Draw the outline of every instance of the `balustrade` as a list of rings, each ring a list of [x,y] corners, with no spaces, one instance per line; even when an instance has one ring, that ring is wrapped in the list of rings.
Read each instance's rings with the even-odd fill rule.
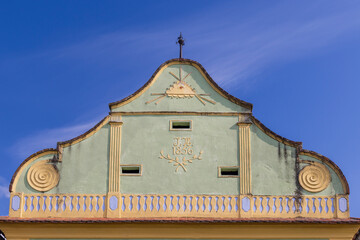
[[[31,194],[11,193],[10,216],[28,218],[54,217],[101,218],[111,217],[130,218],[184,217],[236,218],[292,218],[296,217],[319,218],[349,218],[348,195],[324,196],[268,196],[238,195],[191,195],[121,194],[111,196],[95,194]]]

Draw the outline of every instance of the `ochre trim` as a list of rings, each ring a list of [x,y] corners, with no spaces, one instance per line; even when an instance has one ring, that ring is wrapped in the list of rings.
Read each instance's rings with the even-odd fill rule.
[[[26,222],[18,223],[3,222],[1,226],[8,239],[51,239],[55,238],[62,239],[90,239],[96,236],[101,236],[101,238],[114,239],[124,238],[137,239],[169,239],[176,238],[199,239],[297,239],[301,238],[320,239],[351,239],[359,227],[359,223],[345,224],[333,224],[301,223],[296,224],[290,223],[253,223],[249,221],[248,223],[234,223],[230,222],[218,223],[212,223],[202,222],[198,223],[188,222],[183,223],[149,222],[132,223],[128,222],[120,223],[81,223],[83,224],[69,223],[65,224],[53,223]]]
[[[166,111],[161,111],[157,112],[153,111],[144,111],[140,112],[111,112],[108,114],[113,115],[129,116],[140,115],[186,115],[205,116],[234,116],[245,115],[249,115],[250,113],[227,112],[186,112]]]
[[[319,160],[324,163],[328,166],[333,170],[335,171],[335,172],[339,177],[341,181],[343,188],[345,194],[350,194],[349,184],[348,183],[346,178],[341,170],[333,161],[326,157],[320,154],[313,151],[302,149],[299,154],[302,155],[313,157]]]
[[[253,123],[266,134],[272,138],[282,143],[296,148],[297,147],[303,148],[302,147],[302,142],[296,142],[283,137],[279,135],[272,131],[263,124],[257,119],[253,116],[251,115],[249,116]]]
[[[217,84],[210,76],[202,66],[201,64],[195,61],[188,59],[173,59],[167,61],[161,65],[159,67],[154,73],[150,79],[139,89],[131,95],[119,101],[115,102],[109,104],[109,108],[112,109],[122,106],[134,100],[145,92],[156,80],[166,67],[177,64],[185,64],[190,65],[196,68],[202,75],[214,90],[222,96],[232,102],[243,107],[252,111],[253,105],[250,103],[241,100],[231,95],[221,88]]]
[[[238,131],[239,145],[239,154],[240,176],[240,184],[239,182],[240,190],[239,188],[240,194],[250,194],[251,192],[251,151],[250,132],[250,128],[251,124],[246,123],[244,124],[238,124],[239,132]]]
[[[109,159],[109,192],[120,192],[120,171],[121,149],[121,140],[122,122],[110,122],[110,138]]]
[[[24,160],[16,170],[12,177],[9,187],[9,192],[13,192],[13,191],[17,184],[19,176],[21,175],[21,173],[25,167],[35,160],[45,155],[53,154],[57,154],[59,152],[55,149],[51,148],[47,149],[45,149],[37,152],[33,154]]]

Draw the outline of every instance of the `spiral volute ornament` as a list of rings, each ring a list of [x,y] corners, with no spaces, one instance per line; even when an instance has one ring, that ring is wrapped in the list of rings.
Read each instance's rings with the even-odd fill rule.
[[[318,192],[322,191],[327,188],[331,180],[331,177],[328,169],[323,165],[319,163],[314,162],[310,162],[310,165],[307,166],[302,169],[299,174],[299,182],[302,188],[310,192]]]
[[[43,160],[45,161],[40,161],[30,167],[27,173],[27,180],[30,186],[34,189],[41,192],[45,192],[50,190],[56,186],[58,184],[59,180],[59,174],[55,166],[50,163],[49,164],[49,160]]]

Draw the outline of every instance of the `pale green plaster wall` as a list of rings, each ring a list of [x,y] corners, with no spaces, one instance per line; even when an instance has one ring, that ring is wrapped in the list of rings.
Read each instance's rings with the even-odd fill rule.
[[[126,111],[198,111],[221,112],[249,112],[249,110],[231,102],[220,95],[211,87],[195,67],[188,65],[173,65],[164,69],[164,70],[152,86],[144,93],[133,101],[125,105],[112,110],[113,112]],[[191,71],[191,75],[186,78],[185,82],[189,84],[199,94],[211,94],[205,98],[209,98],[217,103],[214,105],[208,102],[204,106],[196,97],[188,98],[179,99],[166,97],[156,106],[155,101],[149,104],[144,103],[159,96],[151,96],[151,93],[164,93],[171,85],[177,81],[169,72],[171,72],[178,76],[180,66],[183,68],[182,75],[184,77]]]
[[[331,181],[328,187],[322,191],[317,193],[311,193],[303,189],[302,188],[302,193],[308,195],[328,195],[341,194],[345,194],[345,192],[342,186],[341,181],[339,177],[332,168],[331,169],[328,165],[324,164],[326,166],[330,173],[331,177]],[[301,155],[300,154],[300,159],[303,160],[309,160],[317,162],[322,163],[321,161],[315,158],[309,156]],[[301,169],[309,164],[300,163],[300,169]]]
[[[57,186],[46,193],[89,193],[103,194],[107,193],[108,179],[108,162],[109,140],[109,125],[107,124],[92,136],[80,142],[63,149],[63,155],[62,162],[56,164],[60,175],[60,180],[58,186]],[[22,173],[16,188],[16,192],[33,193],[37,193],[37,191],[31,188],[26,181],[26,175],[31,163]],[[52,158],[52,154],[51,156],[44,156],[34,161],[34,163],[41,160]]]
[[[286,145],[286,151],[284,144],[281,143],[265,134],[265,133],[252,123],[251,130],[251,161],[252,193],[255,195],[293,195],[296,189],[295,168],[295,148]]]
[[[162,116],[123,116],[121,164],[142,164],[142,176],[121,176],[121,193],[168,194],[239,194],[239,178],[218,178],[218,166],[239,166],[238,145],[238,129],[236,116]],[[103,128],[90,137],[74,145],[64,148],[62,162],[56,164],[60,174],[60,181],[57,187],[46,193],[89,193],[106,194],[108,187],[109,137],[110,127],[107,123]],[[295,148],[287,146],[284,150],[284,145],[265,134],[253,124],[251,128],[251,162],[252,194],[257,195],[293,195],[296,190],[295,157]],[[194,160],[186,166],[187,173],[181,168],[175,173],[176,167],[164,159],[159,158],[161,150],[173,157],[172,146],[176,137],[191,137],[194,153],[185,157],[189,158],[203,150],[202,160]],[[340,179],[332,169],[328,167],[331,174],[332,181],[324,191],[317,193],[311,193],[300,188],[300,193],[306,195],[331,195],[344,193]],[[40,157],[22,171],[16,188],[16,192],[37,193],[28,184],[26,180],[26,173],[31,165],[41,160],[50,159],[54,156],[51,154]],[[192,120],[193,126],[193,131],[169,131],[169,120]],[[319,160],[308,156],[300,155],[300,159],[320,162]],[[300,164],[300,169],[307,165]]]
[[[231,166],[238,165],[238,134],[237,117],[226,116],[146,116],[142,117],[132,116],[123,116],[121,164],[143,164],[143,174],[141,177],[137,176],[121,176],[121,193],[146,193],[169,194],[239,194],[239,178],[218,178],[218,166]],[[161,149],[165,154],[169,153],[173,157],[172,145],[175,137],[190,137],[193,144],[194,155],[203,150],[203,160],[195,160],[187,166],[187,173],[180,169],[175,173],[175,167],[166,160],[159,158]],[[193,131],[169,131],[169,120],[193,120]],[[187,159],[191,156],[187,154]]]

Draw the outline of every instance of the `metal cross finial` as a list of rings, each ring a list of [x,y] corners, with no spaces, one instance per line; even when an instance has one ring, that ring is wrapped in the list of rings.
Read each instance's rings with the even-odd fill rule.
[[[180,36],[178,37],[178,41],[176,43],[180,45],[180,58],[182,58],[182,47],[185,43],[185,41],[182,36],[182,35],[180,31]]]

